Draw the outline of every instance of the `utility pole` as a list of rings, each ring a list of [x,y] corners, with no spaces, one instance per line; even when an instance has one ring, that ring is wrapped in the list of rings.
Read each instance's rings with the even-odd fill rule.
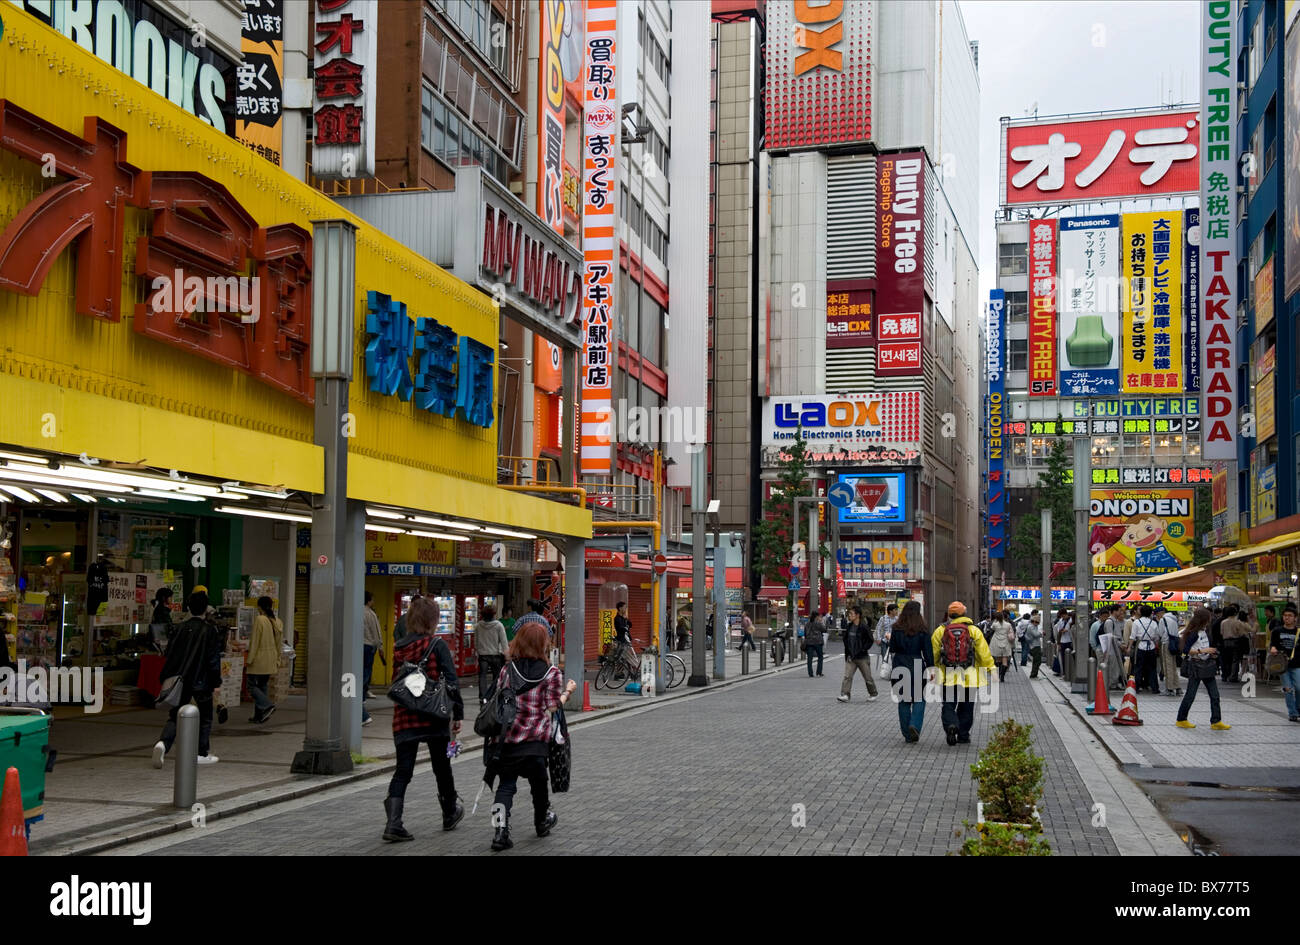
[[[1040,629],[1045,639],[1051,626],[1050,616],[1052,612],[1051,593],[1051,575],[1053,554],[1052,541],[1052,511],[1050,507],[1041,510],[1041,540],[1042,580],[1040,618]]]
[[[1073,657],[1074,669],[1071,682],[1071,693],[1087,693],[1088,672],[1090,613],[1092,598],[1092,571],[1088,540],[1091,470],[1091,441],[1089,437],[1075,437],[1074,442],[1074,488],[1076,583],[1075,606],[1076,619],[1073,637]]]
[[[707,596],[705,581],[707,498],[707,452],[702,447],[692,454],[691,499],[693,572],[692,577],[692,665],[687,684],[693,687],[702,687],[708,685],[705,648]],[[715,617],[714,647],[716,652],[724,646],[720,621]]]

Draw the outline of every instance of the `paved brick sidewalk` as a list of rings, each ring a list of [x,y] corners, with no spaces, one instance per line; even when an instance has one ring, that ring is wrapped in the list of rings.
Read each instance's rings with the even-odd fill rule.
[[[853,703],[836,703],[841,664],[838,658],[827,661],[825,678],[812,679],[796,670],[586,724],[574,732],[574,790],[553,800],[561,823],[553,836],[540,841],[531,834],[531,809],[526,787],[516,799],[516,853],[613,854],[942,854],[960,849],[962,820],[975,820],[977,795],[968,770],[993,723],[1008,715],[1033,723],[1036,749],[1047,758],[1046,796],[1041,814],[1052,849],[1061,854],[1117,854],[1107,829],[1091,827],[1091,796],[1029,681],[1021,674],[1008,678],[997,713],[977,716],[973,745],[947,747],[933,706],[919,745],[905,745],[898,728],[896,707],[886,696],[867,704],[859,682]],[[477,813],[451,834],[441,833],[431,774],[423,761],[408,794],[407,823],[417,841],[389,847],[379,839],[385,783],[381,778],[347,789],[345,796],[323,795],[120,851],[126,853],[165,849],[167,854],[474,854],[488,852],[490,795],[486,793]],[[458,788],[469,806],[480,782],[481,759],[468,755],[455,764]],[[797,805],[804,805],[807,826],[791,825]]]
[[[1245,695],[1246,687],[1219,682],[1223,720],[1233,727],[1227,731],[1214,731],[1210,729],[1209,698],[1202,685],[1188,716],[1197,727],[1191,730],[1178,729],[1174,724],[1181,698],[1138,692],[1140,726],[1115,726],[1108,717],[1088,717],[1088,723],[1122,763],[1154,767],[1203,768],[1300,768],[1300,724],[1289,722],[1278,684],[1255,684],[1253,697]],[[1109,694],[1111,707],[1118,710],[1123,694],[1113,691]],[[1064,682],[1049,675],[1049,681],[1063,693],[1069,691]],[[1083,695],[1073,695],[1070,702],[1080,707],[1088,701]]]

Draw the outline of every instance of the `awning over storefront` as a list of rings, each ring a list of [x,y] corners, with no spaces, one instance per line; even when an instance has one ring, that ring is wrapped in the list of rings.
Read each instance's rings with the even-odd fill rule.
[[[1130,589],[1155,588],[1166,590],[1207,590],[1220,582],[1218,573],[1233,567],[1244,565],[1246,561],[1264,555],[1285,551],[1300,545],[1300,530],[1244,546],[1203,565],[1131,582]]]
[[[1205,569],[1219,571],[1259,556],[1287,550],[1300,545],[1300,531],[1285,534],[1240,548],[1205,565]]]
[[[1128,586],[1128,590],[1140,590],[1154,588],[1165,590],[1207,590],[1217,582],[1217,577],[1206,565],[1188,568],[1144,579],[1131,581]]]

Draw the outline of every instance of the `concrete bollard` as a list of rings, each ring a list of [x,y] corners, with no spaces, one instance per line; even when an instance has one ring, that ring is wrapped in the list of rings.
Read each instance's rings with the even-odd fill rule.
[[[765,642],[765,646],[759,649],[760,657],[760,670],[765,670],[767,667],[767,659],[769,643]]]
[[[749,662],[750,650],[746,647],[742,646],[741,651],[741,674],[746,675],[750,673]]]
[[[199,722],[199,711],[195,705],[187,705],[180,708],[177,718],[177,735],[173,754],[175,761],[174,806],[189,810],[195,802],[196,792]]]

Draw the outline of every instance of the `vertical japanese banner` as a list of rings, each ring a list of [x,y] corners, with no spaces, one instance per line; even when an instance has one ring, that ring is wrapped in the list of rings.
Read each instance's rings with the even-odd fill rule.
[[[539,13],[541,19],[540,78],[537,214],[547,225],[560,234],[564,233],[563,169],[565,148],[565,88],[566,78],[561,55],[570,7],[566,0],[542,0]]]
[[[992,289],[990,293],[988,311],[986,363],[988,382],[988,396],[986,420],[988,463],[986,538],[989,558],[1005,558],[1005,547],[1007,506],[1004,479],[1004,442],[1002,430],[1005,395],[1004,357],[1005,345],[1005,294],[1003,289]]]
[[[1090,217],[1061,219],[1059,223],[1059,314],[1058,345],[1059,389],[1063,396],[1081,398],[1118,393],[1120,356],[1119,215],[1101,215]]]
[[[377,0],[316,0],[314,40],[314,130],[311,174],[317,178],[335,180],[374,176],[375,161],[377,37],[379,26]]]
[[[283,0],[245,0],[241,36],[242,63],[236,71],[237,89],[235,102],[236,122],[236,137],[242,143],[281,167],[282,135],[283,20]]]
[[[1124,267],[1127,295],[1123,303],[1123,353],[1121,373],[1122,390],[1127,393],[1161,393],[1182,391],[1182,213],[1179,209],[1123,215]]]
[[[1030,237],[1028,249],[1029,299],[1028,328],[1029,340],[1029,394],[1039,396],[1053,396],[1057,395],[1056,366],[1057,357],[1056,342],[1057,225],[1055,220],[1037,220],[1030,223]]]
[[[614,287],[618,261],[615,237],[618,130],[617,94],[615,80],[616,24],[616,0],[586,0],[586,34],[584,64],[584,114],[582,246],[584,255],[581,437],[580,470],[583,475],[609,475],[611,471],[611,404],[612,400]]]
[[[877,160],[877,261],[876,322],[877,374],[883,377],[918,376],[923,373],[924,276],[926,156],[920,152],[880,155]]]
[[[1183,317],[1184,388],[1187,393],[1199,393],[1201,388],[1200,365],[1200,321],[1197,310],[1200,298],[1200,208],[1190,208],[1184,211],[1184,243],[1183,262],[1184,266]]]
[[[1238,166],[1236,65],[1239,52],[1235,27],[1240,5],[1232,0],[1202,0],[1200,37],[1201,131],[1200,171],[1201,245],[1200,279],[1203,293],[1198,313],[1201,320],[1201,346],[1203,459],[1209,461],[1237,459],[1238,368],[1234,342],[1237,318],[1237,204],[1236,191]]]

